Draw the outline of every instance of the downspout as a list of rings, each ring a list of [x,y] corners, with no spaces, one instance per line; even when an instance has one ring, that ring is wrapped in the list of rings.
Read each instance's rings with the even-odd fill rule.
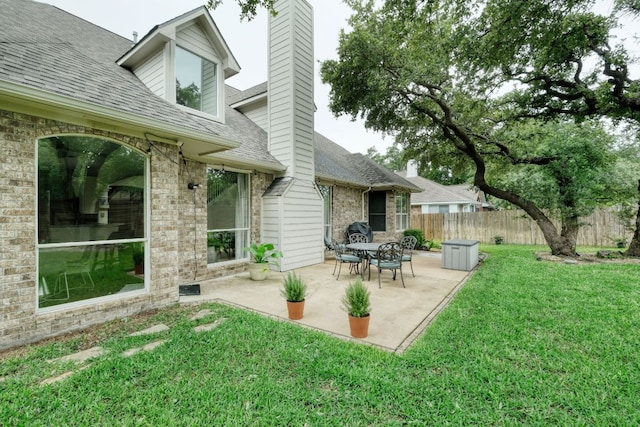
[[[368,189],[361,192],[361,219],[363,222],[365,218],[364,205],[365,207],[364,200],[365,194],[371,191],[371,187],[370,185]]]

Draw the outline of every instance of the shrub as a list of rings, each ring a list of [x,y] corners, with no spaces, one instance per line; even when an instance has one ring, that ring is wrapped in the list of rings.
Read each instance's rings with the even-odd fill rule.
[[[421,247],[425,246],[425,237],[423,231],[419,229],[406,229],[408,230],[404,230],[404,236],[414,236],[417,240],[416,247]]]

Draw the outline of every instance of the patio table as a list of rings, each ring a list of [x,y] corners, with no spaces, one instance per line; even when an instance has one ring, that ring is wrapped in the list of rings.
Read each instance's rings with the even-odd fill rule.
[[[356,251],[357,255],[361,258],[362,263],[361,276],[364,277],[364,273],[368,267],[369,253],[372,252],[376,253],[382,243],[367,242],[369,243],[350,243],[346,245],[347,248]]]

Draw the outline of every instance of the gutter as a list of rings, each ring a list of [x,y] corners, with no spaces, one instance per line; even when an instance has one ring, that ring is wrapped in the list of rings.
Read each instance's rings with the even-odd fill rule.
[[[81,126],[85,126],[145,138],[145,133],[162,133],[161,137],[176,140],[187,145],[191,142],[209,145],[210,153],[232,149],[241,146],[238,142],[213,134],[180,127],[158,120],[106,107],[41,90],[0,80],[0,104],[3,109],[31,115],[38,115],[50,119],[62,121]]]

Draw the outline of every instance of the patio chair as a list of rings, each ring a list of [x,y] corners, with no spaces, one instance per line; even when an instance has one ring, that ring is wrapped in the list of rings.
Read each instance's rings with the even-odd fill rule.
[[[91,288],[95,288],[95,283],[91,274],[93,265],[93,261],[94,255],[97,256],[96,251],[96,245],[87,245],[83,250],[82,256],[80,258],[73,260],[66,261],[66,267],[64,272],[65,276],[65,280],[67,280],[68,276],[79,275],[82,282],[82,287],[90,286]],[[70,287],[70,289],[74,289],[74,287]]]
[[[409,235],[403,237],[400,244],[404,247],[402,262],[410,262],[411,270],[413,277],[415,276],[412,264],[412,254],[415,247],[417,243],[417,237]]]
[[[340,267],[336,279],[338,281],[341,270],[342,263],[346,263],[350,264],[350,272],[356,271],[357,274],[358,268],[361,262],[361,258],[351,253],[347,253],[344,248],[339,245],[336,240],[332,240],[332,245],[334,249],[336,262],[333,273],[331,273],[335,275],[336,268],[340,263]]]
[[[406,287],[404,282],[402,270],[402,264],[403,248],[401,244],[397,242],[391,242],[380,245],[375,258],[370,259],[369,264],[369,279],[370,281],[371,271],[374,267],[378,269],[378,276],[379,288],[381,288],[381,281],[380,277],[382,273],[382,270],[391,270],[393,273],[393,278],[395,281],[397,269],[400,272],[403,288]]]
[[[366,268],[366,266],[371,258],[375,257],[375,252],[367,251],[354,251],[354,254],[358,256],[362,259],[365,264],[363,266],[363,273]],[[367,236],[361,233],[354,233],[349,235],[349,243],[369,243],[369,240]]]

